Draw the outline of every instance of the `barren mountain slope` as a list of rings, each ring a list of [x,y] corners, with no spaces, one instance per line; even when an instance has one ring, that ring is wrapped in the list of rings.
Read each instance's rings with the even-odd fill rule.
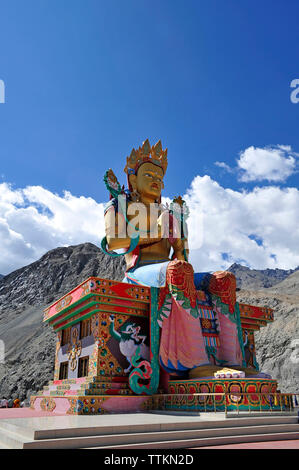
[[[4,341],[5,347],[5,364],[0,364],[0,396],[11,396],[23,399],[31,395],[33,391],[38,391],[53,377],[55,346],[55,335],[50,327],[43,324],[43,310],[46,306],[62,296],[89,277],[94,276],[113,279],[122,280],[125,266],[123,258],[113,259],[103,254],[99,248],[92,244],[88,243],[81,245],[55,249],[48,252],[39,260],[0,279],[0,339]]]
[[[261,370],[269,373],[278,380],[281,391],[290,392],[299,392],[299,272],[297,271],[280,283],[270,288],[257,291],[241,290],[238,293],[238,301],[255,305],[268,306],[274,309],[274,322],[262,328],[255,335],[256,341],[257,357]]]
[[[236,277],[237,283],[237,287],[243,289],[257,290],[265,288],[269,288],[281,282],[293,273],[297,271],[299,268],[298,266],[295,270],[271,269],[258,270],[256,269],[251,269],[245,266],[235,263],[227,270],[233,273]]]

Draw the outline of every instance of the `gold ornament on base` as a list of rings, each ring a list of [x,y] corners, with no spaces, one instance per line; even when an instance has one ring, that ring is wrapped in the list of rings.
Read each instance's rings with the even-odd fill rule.
[[[81,342],[78,338],[78,332],[77,328],[73,328],[71,342],[69,345],[67,352],[69,361],[70,361],[70,368],[73,372],[76,369],[77,365],[77,357],[80,357],[82,350]]]
[[[245,376],[245,372],[243,371],[233,369],[229,368],[224,368],[220,370],[219,370],[214,373],[214,377],[218,379],[221,378],[244,378]]]

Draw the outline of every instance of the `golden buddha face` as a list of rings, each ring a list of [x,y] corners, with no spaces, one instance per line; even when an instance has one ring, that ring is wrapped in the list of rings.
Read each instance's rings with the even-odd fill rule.
[[[163,179],[164,175],[162,168],[150,162],[146,162],[141,165],[138,170],[136,175],[130,175],[130,181],[134,190],[137,190],[141,197],[145,197],[148,199],[152,199],[153,202],[159,199],[161,195],[161,192],[164,187]]]

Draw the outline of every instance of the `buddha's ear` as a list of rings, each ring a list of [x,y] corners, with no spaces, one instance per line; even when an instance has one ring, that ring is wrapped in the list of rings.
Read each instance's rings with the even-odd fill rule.
[[[164,189],[165,185],[164,186],[164,181],[162,181],[162,183],[161,188]]]
[[[129,182],[131,186],[133,189],[134,190],[138,189],[137,188],[137,176],[134,174],[130,174],[129,177]]]

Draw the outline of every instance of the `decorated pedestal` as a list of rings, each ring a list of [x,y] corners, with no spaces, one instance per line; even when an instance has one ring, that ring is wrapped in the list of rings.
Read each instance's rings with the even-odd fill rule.
[[[288,397],[282,396],[277,388],[277,381],[266,374],[261,373],[257,362],[254,338],[254,332],[273,321],[273,310],[266,307],[258,307],[239,303],[240,321],[241,326],[244,352],[244,366],[232,370],[213,365],[198,368],[190,371],[188,380],[170,379],[168,386],[168,395],[165,400],[165,409],[169,410],[192,411],[270,411],[288,409],[291,405]]]
[[[212,356],[210,365],[191,370],[186,377],[180,378],[164,374],[158,363],[159,331],[153,328],[158,303],[153,290],[147,287],[91,277],[46,309],[44,315],[44,321],[52,326],[57,336],[54,378],[43,390],[31,397],[31,407],[35,409],[68,414],[93,414],[135,412],[162,408],[170,410],[191,411],[254,410],[269,410],[281,406],[281,401],[277,402],[277,385],[276,381],[259,373],[255,352],[254,332],[273,319],[273,310],[237,303],[243,352],[243,368],[237,368],[243,372],[237,377],[222,377],[216,372],[222,369],[215,362]],[[198,291],[198,297],[202,303],[199,308],[202,315],[201,322],[206,344],[210,348],[219,343],[215,323],[222,307],[227,308],[222,295],[216,293],[208,306],[208,299],[204,291]],[[156,384],[149,388],[149,381],[155,375]],[[142,360],[136,363],[136,355]],[[217,304],[217,311],[212,307]]]
[[[98,414],[142,411],[151,407],[151,396],[136,396],[129,387],[128,376],[132,368],[131,359],[136,350],[137,346],[141,346],[143,355],[149,357],[150,348],[149,341],[149,316],[151,299],[150,289],[93,277],[85,281],[45,310],[44,321],[52,326],[57,335],[54,378],[43,390],[31,398],[31,408],[69,414]]]
[[[248,377],[237,379],[218,379],[210,377],[210,379],[176,380],[169,381],[169,394],[165,401],[165,410],[194,411],[254,411],[259,411],[280,410],[286,407],[289,408],[289,403],[282,401],[279,393],[277,393],[277,383],[275,380],[266,378]]]

